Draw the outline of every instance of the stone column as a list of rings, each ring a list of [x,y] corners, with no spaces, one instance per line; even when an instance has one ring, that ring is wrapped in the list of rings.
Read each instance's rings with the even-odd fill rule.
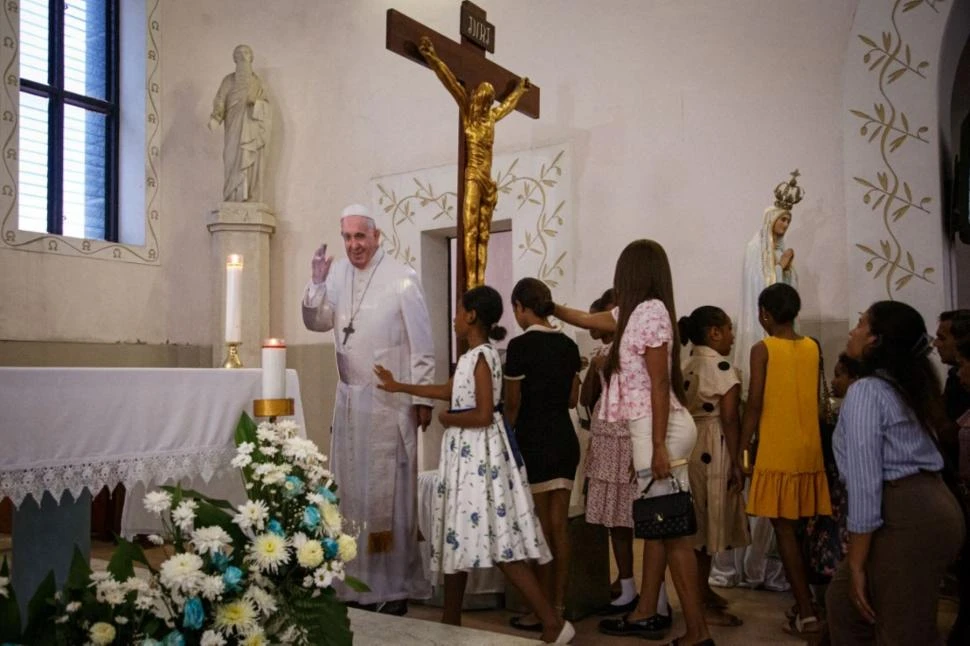
[[[275,231],[277,219],[266,204],[258,203],[223,202],[218,210],[212,211],[207,218],[207,227],[211,235],[210,244],[211,248],[213,325],[211,335],[213,342],[213,366],[218,367],[222,365],[226,355],[225,336],[225,309],[226,257],[231,254],[243,255],[242,292],[242,344],[239,349],[243,367],[258,368],[262,340],[270,336],[270,237]]]

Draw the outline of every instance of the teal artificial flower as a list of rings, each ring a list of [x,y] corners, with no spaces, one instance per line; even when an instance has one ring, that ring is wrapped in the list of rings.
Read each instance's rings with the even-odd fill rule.
[[[333,491],[328,488],[324,487],[318,487],[317,493],[325,498],[329,502],[335,504],[338,502],[337,497]]]
[[[186,603],[184,608],[183,627],[192,630],[199,630],[204,623],[205,615],[201,600],[197,597],[191,597]]]
[[[240,583],[243,577],[243,572],[238,568],[234,566],[228,566],[223,574],[223,581],[227,589],[231,591],[238,591],[240,588]]]
[[[178,630],[174,630],[167,634],[162,642],[163,646],[186,646],[186,642],[184,637]]]
[[[281,537],[285,537],[285,532],[280,522],[275,519],[271,519],[267,525],[267,529],[269,532]]]
[[[214,567],[220,572],[224,572],[229,565],[230,561],[228,557],[221,552],[214,552],[211,556],[211,561]]]
[[[326,560],[331,560],[337,555],[339,548],[337,541],[329,537],[322,540],[322,544],[324,552],[324,556]]]
[[[319,510],[315,505],[309,505],[304,510],[302,523],[305,528],[309,530],[314,530],[320,525],[321,517]]]
[[[303,493],[305,488],[302,480],[296,476],[291,475],[286,477],[284,484],[284,494],[288,497],[294,497]]]

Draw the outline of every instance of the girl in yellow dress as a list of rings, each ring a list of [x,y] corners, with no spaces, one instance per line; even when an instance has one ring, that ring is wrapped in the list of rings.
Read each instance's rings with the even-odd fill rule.
[[[783,283],[776,283],[764,289],[759,295],[759,321],[769,336],[751,347],[749,395],[742,423],[741,447],[748,447],[755,432],[760,436],[746,512],[751,515],[769,518],[775,530],[779,552],[796,600],[797,612],[785,627],[787,632],[800,635],[816,635],[820,629],[807,579],[806,569],[796,531],[799,518],[831,514],[831,506],[822,453],[818,407],[820,352],[818,344],[812,339],[795,333],[794,322],[801,305],[797,290]]]

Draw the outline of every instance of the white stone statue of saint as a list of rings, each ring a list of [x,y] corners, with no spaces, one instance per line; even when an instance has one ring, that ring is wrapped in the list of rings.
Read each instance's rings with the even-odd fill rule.
[[[743,266],[741,305],[735,329],[735,342],[733,350],[733,364],[742,371],[743,394],[747,392],[750,350],[753,345],[764,338],[765,334],[758,320],[758,297],[764,288],[777,282],[783,282],[797,289],[798,281],[794,263],[794,250],[785,246],[784,238],[792,219],[791,208],[803,198],[804,190],[796,184],[799,173],[796,168],[789,180],[778,184],[774,191],[775,199],[773,205],[765,210],[762,226],[747,243]]]
[[[242,44],[234,49],[233,54],[236,70],[224,77],[215,97],[208,125],[211,130],[224,123],[224,177],[223,200],[227,202],[265,202],[265,176],[272,124],[272,107],[269,103],[265,86],[253,70],[253,51],[248,45]]]

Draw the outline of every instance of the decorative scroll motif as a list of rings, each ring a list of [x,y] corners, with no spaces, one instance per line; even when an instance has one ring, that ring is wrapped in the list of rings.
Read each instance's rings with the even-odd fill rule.
[[[236,452],[234,448],[200,450],[196,448],[189,452],[176,452],[165,455],[138,456],[126,458],[111,458],[100,460],[0,472],[0,492],[10,497],[15,506],[19,506],[29,494],[39,505],[44,492],[51,492],[57,499],[62,491],[69,491],[76,498],[86,489],[94,495],[105,486],[112,490],[118,483],[122,484],[130,491],[133,486],[140,483],[147,487],[170,481],[176,481],[198,475],[207,483],[215,476],[234,470],[230,463]]]
[[[11,0],[3,4],[2,39],[0,49],[0,68],[3,72],[3,112],[0,121],[0,145],[3,151],[0,172],[0,245],[15,249],[74,256],[82,256],[144,264],[158,264],[160,259],[160,213],[159,194],[160,136],[160,68],[159,64],[160,0],[146,0],[146,22],[147,38],[146,71],[145,212],[145,240],[143,245],[126,244],[101,240],[88,240],[18,229],[18,191],[19,169],[17,161],[19,142],[19,46],[20,25],[19,3]]]
[[[574,284],[571,179],[569,173],[570,152],[567,146],[559,145],[514,154],[496,155],[493,166],[499,198],[492,223],[511,222],[515,248],[513,274],[516,279],[528,276],[538,277],[561,294],[569,294]],[[456,167],[452,165],[376,178],[371,183],[378,208],[388,219],[382,223],[384,249],[390,254],[420,272],[420,241],[422,232],[452,229],[456,224]],[[446,185],[450,190],[439,190]]]
[[[861,199],[871,210],[881,216],[884,232],[877,243],[854,242],[854,246],[865,255],[865,270],[884,282],[886,296],[891,299],[915,278],[918,282],[933,283],[932,277],[936,269],[921,262],[913,255],[899,229],[900,223],[907,214],[917,213],[929,215],[932,198],[919,194],[909,182],[900,177],[897,152],[906,147],[930,144],[929,128],[919,124],[897,106],[889,92],[890,86],[907,75],[924,82],[929,79],[930,62],[918,59],[899,28],[898,17],[913,10],[939,12],[936,6],[944,0],[894,0],[890,17],[891,29],[883,32],[878,38],[865,34],[856,35],[865,48],[862,61],[870,71],[878,75],[879,96],[871,109],[851,109],[850,113],[859,119],[859,135],[878,145],[882,168],[871,169],[873,175],[852,177],[862,192]],[[932,91],[932,84],[925,90]]]

